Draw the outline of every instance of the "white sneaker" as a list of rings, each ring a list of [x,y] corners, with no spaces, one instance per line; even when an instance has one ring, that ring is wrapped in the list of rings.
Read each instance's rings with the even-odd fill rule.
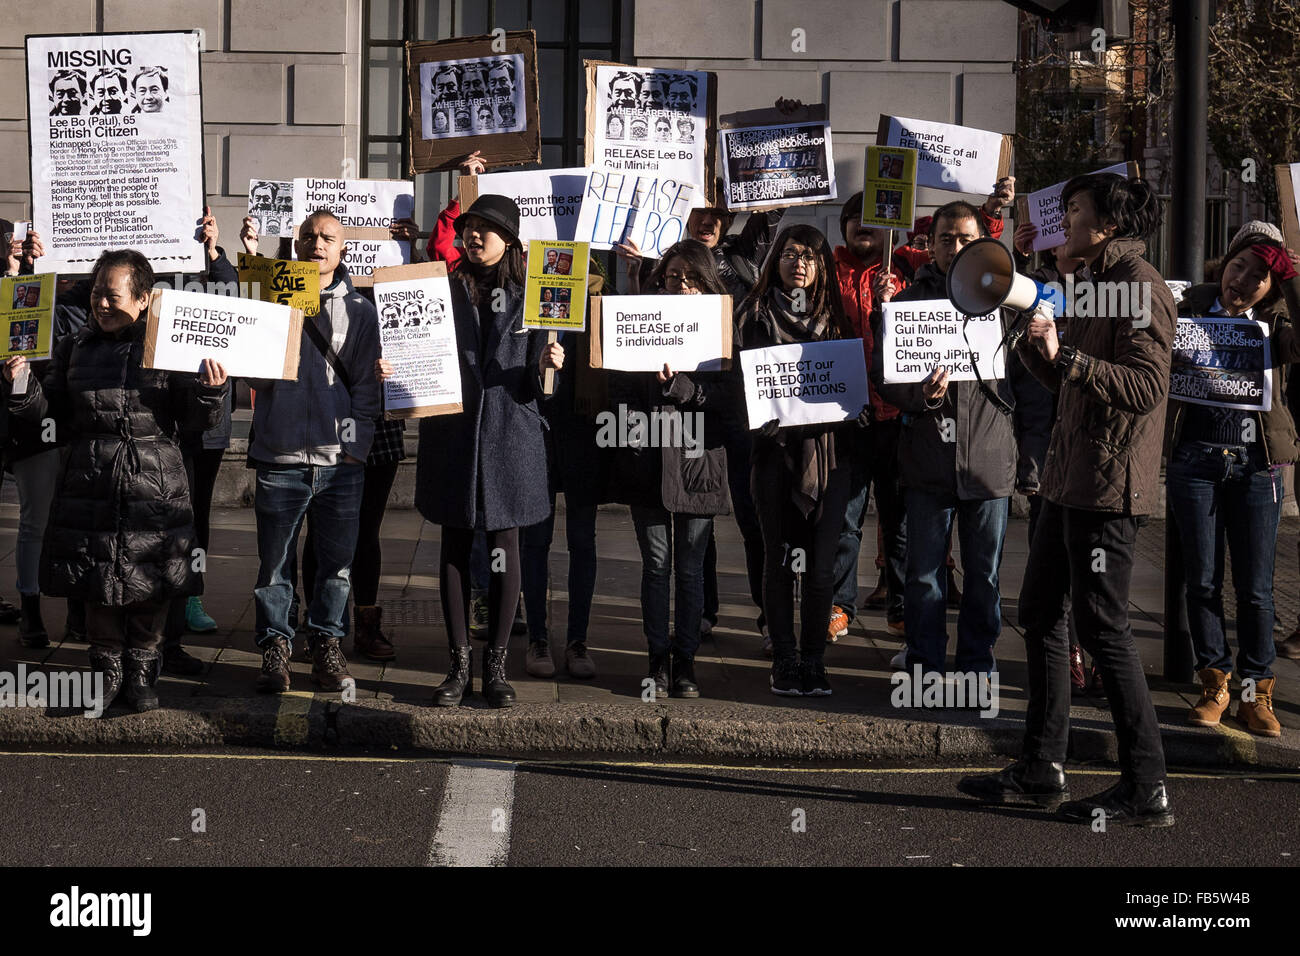
[[[891,658],[890,665],[892,669],[900,671],[906,671],[906,666],[907,648],[905,644],[893,658]]]

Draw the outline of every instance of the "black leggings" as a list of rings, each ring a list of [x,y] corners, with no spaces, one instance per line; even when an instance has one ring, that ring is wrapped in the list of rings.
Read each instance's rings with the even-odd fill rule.
[[[192,473],[190,483],[190,490],[198,545],[207,551],[209,547],[210,535],[210,511],[215,484],[225,451],[224,449],[205,449],[195,453],[192,459]]]
[[[490,642],[493,649],[504,650],[507,646],[519,600],[522,579],[519,548],[519,527],[486,532],[490,566],[488,597]],[[441,530],[440,573],[440,593],[445,625],[452,645],[456,647],[468,646],[469,640],[470,569],[474,530],[443,526]]]
[[[352,598],[355,606],[370,607],[377,603],[382,562],[381,529],[387,503],[398,469],[398,461],[365,466],[363,489],[358,518],[358,531],[351,571]],[[313,528],[308,518],[306,542],[304,546],[302,582],[306,604],[310,603],[316,568]]]

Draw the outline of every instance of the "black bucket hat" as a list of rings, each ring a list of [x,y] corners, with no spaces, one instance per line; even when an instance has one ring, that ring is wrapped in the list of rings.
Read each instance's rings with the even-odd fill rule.
[[[461,213],[453,223],[457,237],[463,234],[466,216],[476,216],[496,226],[506,233],[511,243],[519,244],[519,233],[520,211],[515,201],[508,197],[494,194],[480,195],[468,210]]]

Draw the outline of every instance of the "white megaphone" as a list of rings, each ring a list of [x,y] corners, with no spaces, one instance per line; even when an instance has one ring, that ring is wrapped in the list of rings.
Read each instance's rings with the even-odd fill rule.
[[[1059,291],[1016,272],[1011,252],[1000,242],[991,238],[981,238],[966,245],[953,259],[947,272],[947,295],[958,311],[967,316],[982,316],[990,314],[1000,307],[1007,307],[1022,312],[1033,310],[1042,303],[1050,304],[1054,316],[1063,312],[1064,302]]]

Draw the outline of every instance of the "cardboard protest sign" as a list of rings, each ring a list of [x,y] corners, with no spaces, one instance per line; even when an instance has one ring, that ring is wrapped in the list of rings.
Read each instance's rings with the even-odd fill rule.
[[[1179,317],[1171,359],[1170,398],[1198,404],[1253,411],[1265,412],[1271,409],[1273,374],[1268,325],[1242,317],[1212,316],[1208,317]]]
[[[354,287],[363,288],[372,285],[374,270],[379,269],[411,264],[411,250],[409,242],[387,238],[387,230],[379,231],[386,238],[348,238],[342,261],[347,265]]]
[[[883,376],[886,383],[919,382],[928,377],[937,366],[948,369],[949,381],[975,381],[980,376],[986,381],[1005,377],[1005,351],[999,348],[1003,335],[1000,313],[966,319],[947,299],[883,303],[880,345],[883,355]]]
[[[33,220],[46,248],[41,266],[59,274],[87,274],[104,248],[133,248],[147,256],[156,272],[202,272],[207,264],[202,245],[194,237],[205,202],[198,31],[29,36],[25,39]]]
[[[844,421],[856,418],[869,400],[863,345],[861,338],[785,345],[740,351],[739,356],[744,382],[749,428],[756,429],[773,420],[779,420],[782,426]]]
[[[608,250],[617,244],[631,239],[646,258],[660,258],[669,247],[687,236],[686,224],[696,191],[694,185],[648,173],[641,174],[602,168],[591,170],[586,183],[575,231],[575,241],[589,243],[593,249]]]
[[[677,371],[715,371],[729,368],[732,351],[732,301],[729,295],[648,295],[644,296],[612,296],[602,307],[603,297],[591,297],[591,367],[625,371],[660,371],[665,363]]]
[[[1279,199],[1282,232],[1287,246],[1292,249],[1300,249],[1300,163],[1275,166],[1275,177]]]
[[[320,310],[320,272],[316,263],[276,259],[240,253],[238,257],[238,269],[241,286],[255,290],[258,297],[261,301],[285,305],[303,311],[304,315],[313,316]]]
[[[1023,196],[1017,196],[1017,221],[1022,222],[1028,221],[1037,227],[1038,232],[1032,247],[1035,252],[1064,244],[1063,221],[1060,199],[1067,180]],[[1134,178],[1138,177],[1138,165],[1134,162],[1126,162],[1097,170],[1092,174],[1113,174]]]
[[[716,131],[716,75],[708,72],[634,67],[587,60],[587,121],[585,143],[586,166],[633,173],[644,173],[651,180],[659,178],[693,184],[707,205],[713,205]]]
[[[459,357],[450,288],[444,261],[376,269],[374,277],[374,296],[379,318],[382,356],[395,367],[394,375],[383,383],[386,419],[392,420],[460,413],[463,409]]]
[[[581,167],[493,173],[459,177],[458,193],[461,209],[466,211],[480,195],[502,195],[513,199],[520,208],[520,239],[526,243],[536,239],[552,241],[573,241],[584,188],[588,177],[588,169]]]
[[[405,180],[297,178],[293,180],[293,215],[295,224],[301,224],[310,213],[323,209],[331,211],[339,220],[346,235],[354,235],[358,230],[385,229],[383,238],[387,238],[387,230],[394,220],[414,217],[414,182]]]
[[[943,190],[972,194],[988,194],[995,182],[1010,173],[1012,157],[1012,136],[1004,134],[951,124],[882,115],[877,133],[877,145],[896,146],[916,149],[918,153],[917,185]]]
[[[466,155],[480,149],[494,167],[540,162],[541,136],[538,103],[536,35],[531,29],[432,42],[407,42],[406,49],[409,114],[407,126],[410,145],[410,175],[453,167]]]
[[[584,331],[586,327],[586,307],[587,275],[590,256],[588,243],[534,241],[529,244],[523,326],[529,328]]]
[[[867,146],[864,172],[864,184],[861,224],[880,228],[911,230],[915,221],[915,208],[918,150],[901,147]]]
[[[293,182],[250,179],[248,198],[248,216],[253,219],[259,238],[265,237],[294,236],[295,230],[293,199]]]
[[[304,314],[287,306],[237,297],[165,289],[152,293],[145,336],[143,367],[197,373],[204,358],[221,363],[230,377],[296,380]]]
[[[54,273],[0,278],[0,358],[23,356],[33,360],[50,356],[57,277]]]
[[[724,191],[723,201],[729,210],[740,210],[813,204],[837,198],[830,126],[822,119],[796,122],[786,121],[720,130],[719,135]],[[824,115],[824,107],[816,110]]]

